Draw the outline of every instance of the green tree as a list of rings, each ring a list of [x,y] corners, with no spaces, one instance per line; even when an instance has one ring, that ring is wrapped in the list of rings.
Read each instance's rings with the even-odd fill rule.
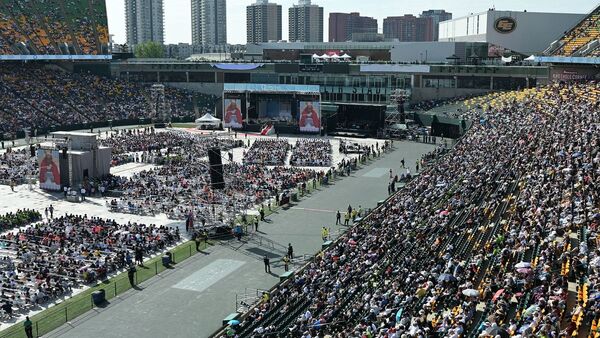
[[[135,51],[134,53],[136,58],[164,58],[164,53],[162,45],[154,41],[147,41],[149,42],[142,43],[135,46]]]

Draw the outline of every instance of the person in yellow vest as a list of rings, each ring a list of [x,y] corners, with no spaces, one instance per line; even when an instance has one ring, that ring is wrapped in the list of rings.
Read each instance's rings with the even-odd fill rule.
[[[355,209],[353,209],[351,215],[352,221],[354,222],[357,216],[357,210]]]
[[[344,225],[348,226],[349,224],[350,217],[350,213],[348,212],[345,213],[345,218]]]
[[[322,238],[323,242],[326,242],[328,240],[329,234],[329,230],[325,227],[323,225],[322,230]]]
[[[286,272],[289,270],[289,265],[290,259],[286,254],[282,259],[282,260],[284,264],[284,268]]]
[[[262,296],[262,302],[265,303],[269,301],[270,300],[270,296],[269,293],[265,292],[264,292]]]

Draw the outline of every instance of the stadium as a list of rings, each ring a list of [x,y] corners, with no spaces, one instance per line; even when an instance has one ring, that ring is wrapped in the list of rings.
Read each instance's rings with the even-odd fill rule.
[[[0,338],[43,337],[507,337],[600,337],[600,61],[600,5],[585,14],[543,13],[490,10],[440,22],[440,42],[257,42],[220,60],[143,58],[112,46],[105,0],[0,0]]]

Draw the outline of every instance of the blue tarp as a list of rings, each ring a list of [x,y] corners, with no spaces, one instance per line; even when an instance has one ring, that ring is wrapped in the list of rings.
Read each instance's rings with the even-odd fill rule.
[[[541,56],[537,57],[536,55],[534,62],[551,63],[558,63],[581,64],[600,64],[600,57],[575,57],[553,56]]]

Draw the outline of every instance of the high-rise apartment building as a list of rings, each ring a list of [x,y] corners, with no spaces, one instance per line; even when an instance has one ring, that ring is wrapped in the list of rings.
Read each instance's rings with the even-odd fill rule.
[[[383,33],[386,40],[394,40],[396,39],[403,42],[433,41],[434,36],[433,19],[430,17],[425,17],[419,18],[412,15],[408,14],[403,16],[389,17],[385,18],[383,22]]]
[[[423,12],[420,16],[422,19],[427,17],[432,18],[433,30],[433,41],[439,41],[439,23],[443,21],[452,20],[452,13],[447,12],[444,10],[428,10]]]
[[[323,42],[323,7],[311,4],[311,0],[299,0],[299,4],[289,8],[289,41],[292,42],[298,41],[305,42]]]
[[[192,44],[205,45],[222,45],[227,43],[226,0],[191,0],[192,28]]]
[[[125,5],[127,40],[127,44],[131,46],[149,41],[153,41],[164,44],[164,21],[163,0],[125,0]]]
[[[352,12],[354,13],[330,13],[329,18],[329,42],[344,42],[353,40],[353,34],[377,34],[378,25],[377,20],[371,17],[363,17],[358,13]]]
[[[268,0],[257,0],[255,4],[247,6],[247,43],[257,43],[266,42],[274,40],[282,40],[282,6],[274,3],[269,3]]]

